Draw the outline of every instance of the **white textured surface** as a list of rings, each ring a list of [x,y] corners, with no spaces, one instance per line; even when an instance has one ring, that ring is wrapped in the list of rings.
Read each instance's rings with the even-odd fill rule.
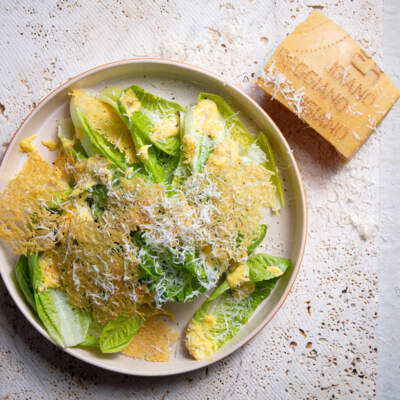
[[[398,400],[400,391],[400,281],[400,272],[398,260],[400,252],[400,241],[399,199],[400,189],[399,160],[400,144],[398,133],[400,129],[400,103],[391,112],[390,117],[383,122],[382,127],[385,133],[381,147],[380,183],[382,240],[381,249],[379,281],[379,355],[378,394],[380,399],[389,400]],[[398,0],[385,0],[384,41],[384,67],[393,78],[394,82],[400,87],[400,76],[398,66],[400,58],[400,51],[398,39],[400,35],[400,27],[398,23],[400,19],[400,6]]]
[[[305,18],[312,6],[318,6],[351,34],[380,62],[382,50],[383,0],[267,1],[122,1],[61,1],[3,1],[0,6],[0,25],[2,57],[0,64],[1,77],[0,100],[5,108],[0,117],[0,143],[6,144],[24,116],[47,93],[69,77],[95,65],[116,59],[143,55],[168,57],[184,60],[210,69],[243,87],[262,104],[282,129],[292,148],[300,166],[308,195],[310,224],[309,241],[302,269],[293,291],[277,316],[252,342],[231,356],[211,367],[190,374],[160,379],[145,379],[121,376],[86,365],[61,352],[33,331],[16,308],[0,282],[0,395],[13,399],[91,398],[224,399],[331,399],[375,398],[377,367],[377,300],[380,140],[390,128],[390,115],[379,129],[348,164],[343,163],[327,144],[276,103],[267,102],[261,92],[250,81],[260,73],[270,53],[292,28]],[[365,241],[360,237],[367,230]]]

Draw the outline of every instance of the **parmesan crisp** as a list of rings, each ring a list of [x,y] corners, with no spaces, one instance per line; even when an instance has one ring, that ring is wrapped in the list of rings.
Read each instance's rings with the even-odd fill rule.
[[[7,187],[0,195],[0,237],[10,244],[16,254],[23,254],[34,253],[53,248],[56,244],[55,240],[58,233],[58,215],[52,212],[46,205],[58,198],[67,188],[66,182],[61,179],[62,173],[57,167],[53,167],[43,160],[37,151],[33,149],[29,153],[27,161],[17,177],[11,179]]]
[[[140,328],[133,340],[122,352],[124,354],[130,357],[138,359],[143,359],[147,361],[158,362],[165,362],[169,361],[170,357],[171,346],[175,343],[178,337],[178,334],[168,327],[167,323],[162,320],[159,316],[153,316],[146,321],[142,328]]]

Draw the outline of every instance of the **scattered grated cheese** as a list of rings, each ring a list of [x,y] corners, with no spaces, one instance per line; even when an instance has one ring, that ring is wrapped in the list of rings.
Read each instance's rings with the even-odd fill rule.
[[[280,94],[291,108],[296,114],[301,119],[303,114],[305,105],[304,106],[305,87],[295,88],[282,72],[278,71],[275,67],[274,62],[268,68],[263,71],[262,76],[258,79],[257,84],[261,87],[273,87],[273,98]]]
[[[259,165],[263,165],[267,162],[267,158],[265,152],[261,150],[261,148],[255,143],[257,142],[253,142],[248,148],[246,154],[241,156],[242,161],[248,164],[254,163]]]

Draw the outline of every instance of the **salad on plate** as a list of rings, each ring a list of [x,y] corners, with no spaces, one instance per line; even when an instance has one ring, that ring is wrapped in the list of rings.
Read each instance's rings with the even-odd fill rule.
[[[134,85],[124,89],[110,86],[94,96],[90,91],[75,89],[71,92],[70,117],[58,125],[58,141],[41,142],[50,149],[59,151],[53,166],[46,162],[32,144],[33,137],[20,141],[20,148],[29,154],[25,165],[0,196],[0,237],[8,243],[19,257],[15,267],[15,276],[25,299],[54,341],[62,347],[80,346],[97,348],[104,353],[123,353],[131,356],[146,343],[163,353],[167,350],[157,348],[157,338],[167,334],[168,345],[175,335],[169,329],[158,330],[155,318],[161,315],[172,317],[167,305],[173,302],[187,303],[204,294],[205,299],[186,327],[185,344],[189,354],[197,360],[209,357],[238,333],[291,265],[291,260],[256,252],[267,233],[267,226],[261,222],[267,212],[277,212],[284,204],[282,185],[270,144],[265,134],[252,135],[224,99],[216,94],[200,93],[196,104],[186,107],[157,96]]]

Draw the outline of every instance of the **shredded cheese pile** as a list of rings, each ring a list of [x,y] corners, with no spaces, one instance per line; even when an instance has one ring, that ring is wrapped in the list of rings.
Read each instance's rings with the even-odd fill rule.
[[[155,185],[128,183],[137,187],[134,194],[136,206],[131,207],[130,222],[132,227],[132,218],[136,220],[137,226],[143,231],[146,241],[153,248],[179,248],[181,253],[194,248],[201,248],[205,257],[215,266],[216,264],[225,271],[232,261],[239,262],[247,258],[247,249],[259,227],[259,222],[263,212],[267,208],[273,206],[275,199],[275,186],[270,182],[271,172],[254,163],[244,163],[234,148],[232,152],[222,145],[210,157],[205,172],[192,175],[186,181],[180,190],[176,190],[174,194],[168,193],[162,184]]]
[[[284,74],[276,69],[273,62],[268,68],[269,69],[264,70],[262,76],[257,80],[257,84],[262,88],[272,87],[273,91],[273,98],[280,94],[299,118],[302,118],[304,113],[305,105],[304,96],[305,98],[305,88],[303,87],[296,89],[292,83],[288,80]]]
[[[61,240],[61,245],[57,250],[60,271],[62,282],[73,304],[80,308],[88,309],[92,308],[95,319],[100,322],[104,322],[115,319],[120,315],[125,316],[133,316],[136,312],[136,303],[151,302],[151,298],[146,295],[146,288],[138,283],[138,260],[136,256],[136,248],[130,243],[129,234],[125,235],[113,227],[107,227],[92,220],[80,221],[74,219],[64,226],[65,230],[65,240]]]
[[[67,167],[68,171],[74,176],[76,183],[73,193],[78,196],[60,205],[63,211],[60,221],[61,228],[59,238],[60,244],[57,249],[58,261],[62,282],[73,304],[81,308],[87,309],[91,308],[95,319],[100,322],[106,322],[121,316],[131,316],[138,312],[136,304],[150,304],[152,299],[146,286],[139,283],[138,267],[139,261],[137,256],[138,250],[131,241],[130,232],[136,229],[136,223],[130,224],[127,218],[127,213],[134,207],[132,195],[121,187],[113,189],[114,182],[109,164],[104,159],[97,157],[92,157]],[[109,207],[99,220],[95,221],[85,200],[97,184],[103,185],[108,189]]]

